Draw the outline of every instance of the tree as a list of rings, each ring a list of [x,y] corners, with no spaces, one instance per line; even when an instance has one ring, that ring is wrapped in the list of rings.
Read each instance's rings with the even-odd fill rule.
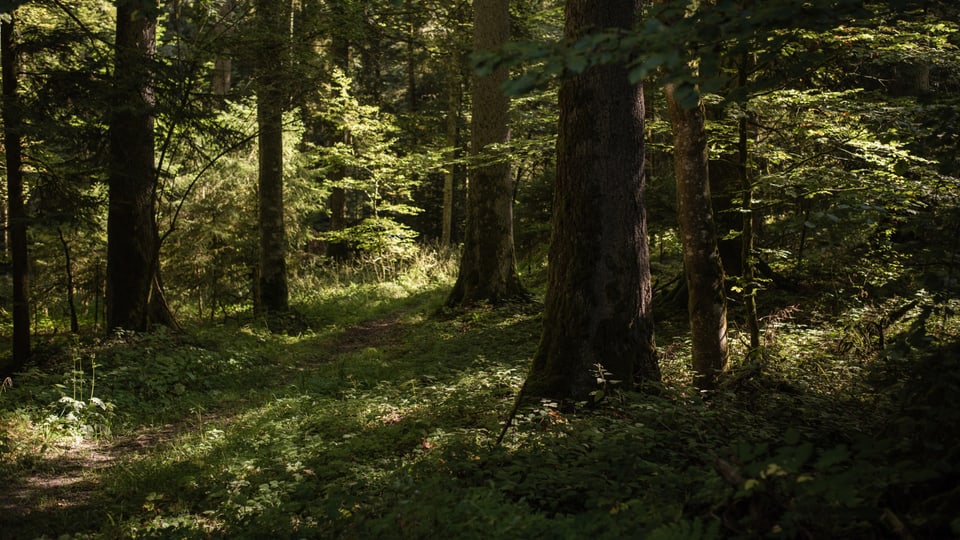
[[[155,219],[156,189],[157,178],[154,154],[154,120],[153,111],[155,104],[152,69],[155,48],[157,3],[149,0],[118,2],[117,8],[113,95],[109,131],[109,192],[106,306],[108,329],[146,330],[151,322],[165,322],[164,309],[156,309],[163,302],[158,283],[158,237]]]
[[[451,247],[453,235],[454,198],[457,150],[460,110],[462,99],[462,85],[459,76],[460,70],[460,54],[455,50],[450,52],[450,69],[447,93],[447,109],[445,119],[445,142],[448,149],[447,156],[450,162],[446,165],[444,173],[441,238],[441,245],[446,248]]]
[[[217,96],[224,96],[228,94],[231,88],[232,64],[232,58],[228,51],[220,51],[215,57],[213,75],[211,81],[211,92]],[[214,39],[219,39],[226,33],[228,27],[227,23],[235,8],[234,4],[234,0],[220,0],[220,6],[218,10],[218,14],[214,28]]]
[[[553,236],[549,253],[548,279],[542,338],[527,383],[527,391],[534,395],[584,400],[597,388],[597,375],[631,385],[636,380],[659,380],[659,368],[654,344],[648,245],[644,203],[644,104],[642,87],[629,81],[623,64],[607,64],[590,68],[562,82],[559,99],[560,111],[557,175],[554,197]],[[597,28],[629,28],[640,14],[641,0],[567,0],[565,36],[572,41]]]
[[[259,170],[258,178],[260,255],[259,272],[259,307],[269,314],[283,313],[289,309],[286,264],[286,240],[284,220],[283,187],[283,110],[285,101],[284,74],[288,32],[284,3],[278,0],[258,0],[256,4],[257,25],[261,42],[257,58],[257,74],[256,78]]]
[[[2,69],[2,91],[5,158],[7,170],[7,186],[9,234],[9,245],[12,264],[13,299],[13,336],[12,357],[8,360],[0,360],[0,377],[6,376],[22,367],[31,354],[30,332],[29,277],[28,265],[29,259],[27,236],[27,218],[24,204],[22,160],[22,125],[18,92],[19,62],[15,34],[15,12],[10,12],[0,23],[0,49]]]
[[[474,160],[468,184],[465,237],[458,278],[447,300],[449,306],[466,305],[482,301],[494,303],[524,297],[526,293],[519,281],[513,239],[513,182],[510,164],[499,147],[509,141],[508,115],[509,99],[500,87],[509,75],[505,67],[484,75],[474,75],[472,83],[472,129],[471,154]],[[509,2],[505,0],[475,0],[473,6],[474,48],[478,50],[497,49],[507,42],[509,35]]]
[[[683,249],[684,272],[688,291],[688,311],[690,326],[695,386],[700,389],[715,389],[717,375],[725,369],[727,362],[727,336],[726,303],[723,268],[717,245],[717,236],[711,202],[706,128],[703,105],[699,101],[693,108],[683,108],[675,98],[676,84],[668,83],[664,88],[674,136],[675,181],[677,186],[679,223]]]
[[[343,29],[332,28],[338,23],[348,25],[347,11],[345,2],[334,2],[331,7],[332,17],[336,22],[330,29],[330,54],[333,71],[339,70],[346,78],[350,73],[350,42],[343,34]],[[349,226],[347,217],[348,211],[348,201],[347,190],[342,184],[343,180],[347,175],[347,168],[343,166],[332,172],[328,179],[333,184],[328,201],[330,216],[330,231],[342,231]],[[326,146],[334,146],[337,142],[349,143],[350,134],[347,128],[328,122],[325,130],[321,129],[320,133],[326,132],[323,142]],[[328,244],[328,254],[339,260],[346,259],[350,251],[348,242],[336,241]]]

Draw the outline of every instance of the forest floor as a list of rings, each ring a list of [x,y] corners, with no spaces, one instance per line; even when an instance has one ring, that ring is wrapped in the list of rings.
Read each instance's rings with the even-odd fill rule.
[[[502,444],[495,442],[512,407],[539,338],[541,305],[534,303],[451,311],[440,308],[450,282],[436,281],[414,287],[388,283],[341,287],[298,307],[309,329],[297,335],[273,334],[254,320],[196,325],[188,332],[71,339],[45,346],[45,362],[22,374],[0,396],[0,539],[13,538],[595,538],[960,538],[960,435],[942,426],[960,425],[960,316],[930,301],[892,297],[869,308],[828,317],[805,297],[779,298],[765,309],[764,355],[759,363],[744,362],[743,338],[732,324],[733,369],[721,390],[703,395],[690,387],[689,346],[681,310],[662,312],[656,331],[665,381],[639,392],[620,390],[614,382],[599,382],[604,400],[567,408],[547,400],[523,405]]]
[[[57,514],[69,509],[83,508],[91,504],[99,490],[99,475],[118,460],[153,451],[156,446],[171,442],[183,431],[190,429],[189,425],[166,424],[158,427],[145,427],[132,434],[117,438],[101,438],[91,439],[77,438],[60,440],[34,459],[32,469],[6,485],[0,496],[0,511],[5,517],[5,526],[0,535],[5,536],[13,532],[7,528],[19,523],[38,524],[50,524]]]
[[[51,536],[46,533],[69,524],[79,516],[87,515],[96,504],[103,489],[101,475],[119,460],[136,460],[143,455],[172,444],[185,434],[193,432],[211,422],[224,426],[229,425],[232,417],[205,412],[199,420],[193,417],[157,426],[144,426],[120,437],[68,437],[57,441],[33,457],[31,467],[20,476],[8,480],[0,494],[0,524],[0,539],[36,538]],[[364,321],[348,327],[330,344],[332,356],[351,353],[370,347],[379,347],[398,342],[402,333],[401,317],[404,313],[399,311],[384,317]],[[300,365],[299,369],[310,369],[311,365]]]

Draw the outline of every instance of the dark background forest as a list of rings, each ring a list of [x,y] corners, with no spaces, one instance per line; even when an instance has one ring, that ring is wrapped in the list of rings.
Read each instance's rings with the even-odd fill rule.
[[[950,1],[394,0],[2,0],[3,225],[0,318],[0,538],[736,538],[959,538],[960,516],[960,8]]]

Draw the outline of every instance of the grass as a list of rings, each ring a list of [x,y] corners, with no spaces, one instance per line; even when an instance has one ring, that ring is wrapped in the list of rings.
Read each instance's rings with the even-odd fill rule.
[[[22,375],[0,395],[0,475],[9,495],[0,496],[1,538],[643,538],[875,538],[904,536],[945,537],[960,533],[957,438],[941,426],[956,425],[960,377],[957,316],[927,317],[923,343],[909,342],[921,313],[914,310],[888,327],[887,345],[880,350],[853,326],[791,312],[768,318],[765,360],[760,373],[732,377],[720,392],[704,397],[689,387],[689,347],[678,319],[663,320],[658,329],[665,383],[642,393],[616,391],[595,407],[564,414],[550,401],[522,407],[502,446],[494,445],[536,348],[540,327],[540,305],[437,312],[451,284],[452,264],[433,258],[383,280],[357,275],[301,285],[296,306],[307,328],[294,336],[271,334],[255,319],[200,326],[182,334],[159,333],[70,340],[50,345],[46,362]]]

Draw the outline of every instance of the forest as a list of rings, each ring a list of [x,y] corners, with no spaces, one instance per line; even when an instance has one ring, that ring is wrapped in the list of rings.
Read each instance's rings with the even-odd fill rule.
[[[2,163],[0,277],[0,539],[261,538],[922,539],[960,539],[960,5],[942,0],[0,0]]]

